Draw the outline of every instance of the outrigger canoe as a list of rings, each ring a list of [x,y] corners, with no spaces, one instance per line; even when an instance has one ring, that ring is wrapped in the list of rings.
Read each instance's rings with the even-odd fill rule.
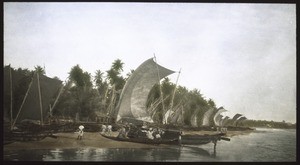
[[[162,144],[179,144],[178,139],[158,139],[160,140],[155,139],[151,140],[153,139],[143,138],[120,138],[112,136],[104,135],[106,134],[100,134],[104,137],[112,140],[118,141],[122,141],[138,143],[151,144],[157,145]]]
[[[167,138],[169,139],[163,139],[163,138],[158,140],[154,139],[154,140],[146,138],[120,138],[112,136],[108,136],[104,134],[100,134],[104,137],[112,140],[121,141],[132,142],[137,143],[152,144],[157,145],[161,144],[180,145],[199,145],[206,144],[211,143],[209,142],[215,143],[218,141],[223,140],[230,141],[230,139],[222,136],[225,134],[219,133],[221,134],[205,135],[182,135],[181,138],[181,143],[178,138],[172,138],[174,139]]]

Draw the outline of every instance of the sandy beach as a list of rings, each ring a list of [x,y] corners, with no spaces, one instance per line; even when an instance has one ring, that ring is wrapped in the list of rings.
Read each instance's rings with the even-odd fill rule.
[[[161,145],[144,144],[140,143],[124,142],[116,141],[112,140],[102,137],[100,133],[92,132],[85,132],[82,140],[77,140],[77,133],[58,133],[54,134],[56,138],[51,137],[47,137],[39,141],[14,142],[3,146],[4,151],[7,150],[33,149],[47,149],[66,148],[64,149],[71,148],[158,148],[167,147],[168,145],[161,144]],[[229,137],[240,135],[247,135],[253,131],[228,131],[226,136]],[[188,131],[183,134],[200,134],[200,135],[216,133],[217,132],[205,131]],[[116,136],[118,133],[113,131],[112,136]]]

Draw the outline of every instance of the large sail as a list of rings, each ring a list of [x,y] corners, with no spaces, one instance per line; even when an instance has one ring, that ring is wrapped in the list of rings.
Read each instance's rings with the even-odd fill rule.
[[[114,116],[117,117],[117,121],[123,118],[133,118],[139,120],[147,121],[149,122],[153,122],[151,118],[150,114],[147,113],[146,106],[146,102],[151,88],[163,78],[175,72],[159,65],[153,61],[153,58],[150,58],[139,66],[132,74],[127,81],[122,91],[118,105],[115,112]]]

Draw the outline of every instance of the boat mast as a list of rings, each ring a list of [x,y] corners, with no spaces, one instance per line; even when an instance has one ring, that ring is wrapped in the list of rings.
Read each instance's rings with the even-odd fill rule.
[[[11,131],[13,129],[12,124],[13,126],[13,117],[12,113],[13,105],[13,99],[12,84],[12,76],[11,69],[11,65],[9,65],[10,80],[10,101],[11,99],[10,104],[10,117],[11,127]]]
[[[164,116],[165,110],[164,105],[164,101],[162,89],[160,82],[160,77],[158,65],[156,59],[155,52],[154,55],[154,59],[156,64],[158,77],[158,83],[160,88],[161,100],[163,111],[162,115]]]
[[[13,128],[17,120],[23,106],[28,95],[30,89],[32,85],[34,76],[35,74],[35,73],[34,71],[34,75],[33,75],[30,83],[24,98],[18,112],[16,117],[12,125],[12,129]]]
[[[40,108],[41,120],[41,124],[43,127],[43,114],[42,101],[41,94],[40,83],[39,78],[39,74],[37,71],[37,78],[38,88],[39,96]]]
[[[52,117],[52,112],[58,100],[58,99],[60,96],[63,90],[64,85],[62,83],[62,86],[57,97],[56,98],[56,99],[52,106],[51,105],[50,103],[50,114]]]

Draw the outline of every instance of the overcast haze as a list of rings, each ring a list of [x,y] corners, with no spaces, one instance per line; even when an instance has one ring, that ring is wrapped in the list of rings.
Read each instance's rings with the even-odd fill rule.
[[[237,113],[245,115],[248,119],[296,122],[296,4],[253,4],[165,3],[9,3],[5,2],[4,7],[4,65],[10,64],[15,68],[21,67],[31,69],[38,65],[45,66],[47,76],[51,77],[58,76],[62,81],[66,79],[71,68],[77,64],[84,70],[94,75],[96,70],[107,71],[114,60],[121,59],[124,63],[124,75],[155,54],[159,64],[175,71],[182,69],[178,84],[191,89],[198,88],[207,99],[212,98],[216,103],[218,107],[222,106],[229,111],[221,115],[232,117]],[[172,82],[176,82],[177,73],[169,76]]]

